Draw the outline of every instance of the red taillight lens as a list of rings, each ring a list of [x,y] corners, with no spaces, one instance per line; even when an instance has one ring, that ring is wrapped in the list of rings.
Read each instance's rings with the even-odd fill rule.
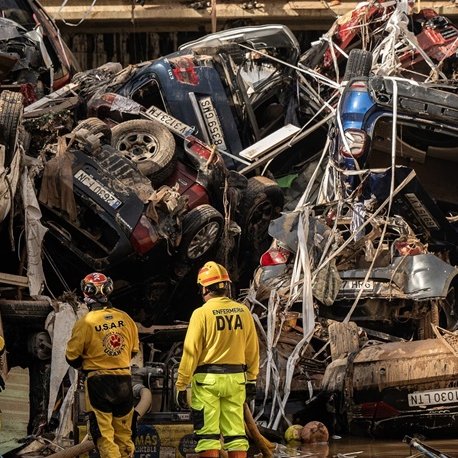
[[[282,264],[286,264],[288,260],[291,253],[286,249],[279,247],[271,248],[261,256],[260,265],[263,267]]]
[[[344,133],[345,138],[347,145],[342,141],[342,145],[340,150],[342,155],[346,157],[357,158],[361,157],[364,153],[366,149],[366,145],[368,137],[365,131],[357,129],[347,129]],[[347,148],[348,145],[349,151]]]
[[[159,236],[153,225],[150,222],[148,218],[143,214],[134,229],[130,237],[130,241],[135,251],[141,254],[145,254],[153,248],[159,239]]]
[[[363,81],[356,81],[351,84],[350,88],[353,90],[361,92],[367,92],[367,83]]]
[[[172,71],[175,78],[182,83],[193,85],[199,85],[199,79],[197,74],[195,70],[195,66],[191,59],[187,58],[182,58],[171,61],[173,67]]]
[[[361,406],[361,413],[364,418],[382,419],[394,417],[399,415],[399,411],[390,405],[382,401],[380,402],[373,402],[363,403]]]
[[[186,151],[191,152],[204,159],[207,160],[211,157],[212,153],[212,149],[208,144],[204,143],[197,138],[193,136],[188,136],[185,141],[186,143]]]
[[[398,242],[395,242],[395,247],[397,251],[400,256],[414,256],[416,255],[425,253],[426,251],[424,247],[419,245],[414,242],[410,243],[406,241],[402,241]]]

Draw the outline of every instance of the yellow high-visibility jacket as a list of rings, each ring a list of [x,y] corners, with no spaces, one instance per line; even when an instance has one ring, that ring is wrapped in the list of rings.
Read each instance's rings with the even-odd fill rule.
[[[139,339],[137,326],[127,313],[110,306],[99,310],[91,311],[77,321],[74,326],[71,337],[67,345],[66,358],[71,366],[81,366],[85,371],[124,369],[126,373],[130,373],[131,356],[139,351]]]
[[[259,370],[259,344],[254,322],[251,312],[245,305],[234,301],[227,297],[217,297],[209,300],[202,306],[193,311],[184,343],[183,355],[180,363],[176,385],[178,391],[184,390],[190,382],[196,367],[208,364],[235,364],[246,365],[247,380],[256,380]]]

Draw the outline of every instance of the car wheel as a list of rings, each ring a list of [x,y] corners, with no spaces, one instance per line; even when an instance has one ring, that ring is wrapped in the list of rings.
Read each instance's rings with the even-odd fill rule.
[[[284,196],[282,191],[275,181],[263,176],[258,176],[249,178],[245,195],[242,202],[241,213],[241,221],[242,233],[245,239],[248,244],[258,244],[268,239],[268,228],[271,221],[279,216],[284,204]]]
[[[138,167],[139,171],[150,178],[153,184],[159,184],[171,174],[175,166],[175,141],[172,135],[168,129],[155,121],[147,120],[131,120],[119,124],[112,128],[112,140],[111,144],[124,155],[133,161]]]
[[[0,93],[0,143],[5,144],[5,160],[3,165],[8,168],[14,156],[21,126],[23,111],[22,96],[21,94],[5,90]]]
[[[92,135],[102,134],[101,139],[106,143],[110,144],[112,135],[110,127],[106,123],[100,119],[95,117],[91,117],[84,120],[79,123],[73,130],[73,133],[83,129],[88,131]]]
[[[372,67],[372,63],[373,57],[371,52],[366,50],[358,49],[354,49],[350,51],[343,80],[344,81],[348,81],[353,78],[358,77],[368,77]]]
[[[222,232],[224,219],[220,212],[219,212],[210,205],[204,204],[193,209],[186,214],[183,219],[183,232],[181,242],[179,248],[179,253],[182,258],[189,261],[193,261],[199,259],[211,249],[217,242]]]

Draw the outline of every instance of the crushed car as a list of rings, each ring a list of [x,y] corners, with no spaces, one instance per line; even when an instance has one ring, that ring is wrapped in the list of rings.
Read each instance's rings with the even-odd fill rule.
[[[356,435],[399,438],[407,434],[421,434],[426,437],[453,437],[456,426],[458,403],[458,395],[456,386],[457,358],[456,353],[447,346],[439,335],[439,339],[427,339],[415,341],[382,343],[372,340],[366,341],[362,348],[347,346],[340,344],[341,354],[327,366],[322,383],[322,395],[328,397],[329,406],[335,411],[336,429],[341,432],[350,432]]]
[[[62,87],[69,82],[72,77],[79,69],[79,65],[61,37],[58,28],[39,3],[34,0],[5,0],[0,7],[0,89],[6,89],[18,91],[22,93],[25,105],[30,104],[42,96]]]

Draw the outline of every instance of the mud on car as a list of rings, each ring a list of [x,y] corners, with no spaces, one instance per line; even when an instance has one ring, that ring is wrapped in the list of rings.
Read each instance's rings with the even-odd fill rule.
[[[458,133],[456,126],[458,103],[457,95],[433,84],[427,87],[408,80],[396,80],[380,77],[355,77],[349,81],[342,95],[339,113],[341,128],[337,122],[329,129],[332,140],[328,153],[338,170],[329,187],[322,189],[321,200],[313,209],[318,225],[340,231],[340,245],[351,235],[353,240],[340,250],[332,265],[333,274],[326,300],[321,296],[319,316],[342,320],[352,309],[352,319],[362,326],[389,332],[399,331],[409,323],[416,326],[405,328],[407,338],[413,334],[420,338],[432,335],[428,320],[452,330],[457,327],[456,290],[457,279],[456,258],[457,230],[455,220],[457,205],[455,185],[456,164],[454,158]],[[277,242],[262,258],[258,278],[276,282],[279,274],[289,275],[288,264],[293,261],[298,239],[289,232],[291,228],[281,220],[271,225],[270,233]],[[336,206],[322,197],[330,195],[337,186],[344,200],[341,216],[336,216]],[[390,215],[380,216],[380,206],[386,205],[391,196]],[[383,242],[374,261],[375,248],[380,242],[383,231]],[[398,117],[393,121],[393,108],[396,104]],[[316,250],[318,245],[312,243],[309,248]]]

